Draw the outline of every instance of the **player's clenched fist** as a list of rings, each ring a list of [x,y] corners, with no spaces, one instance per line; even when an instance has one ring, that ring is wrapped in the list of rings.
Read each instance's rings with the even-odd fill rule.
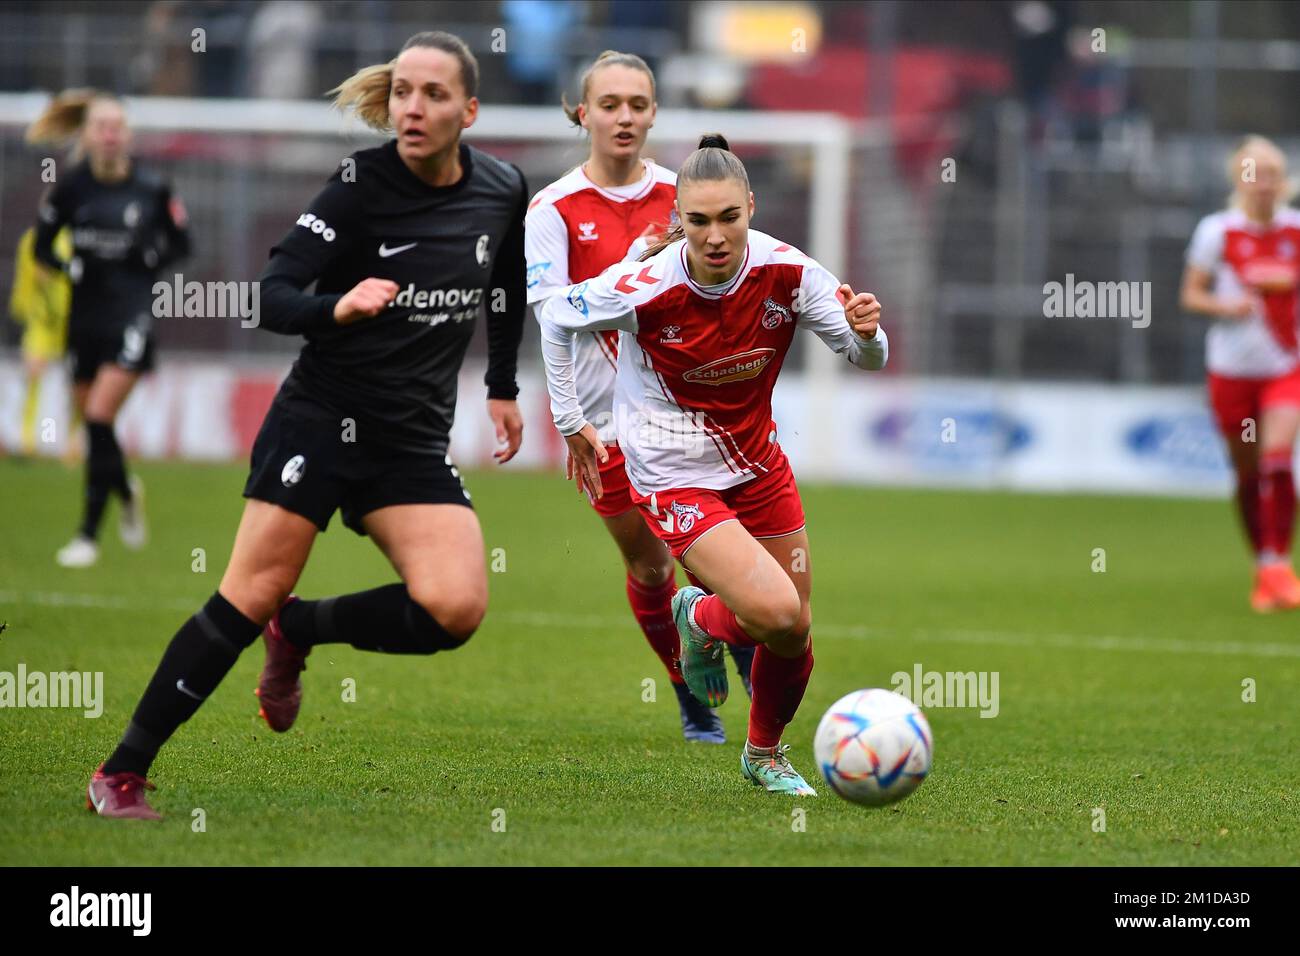
[[[847,321],[856,333],[864,339],[870,339],[874,337],[879,324],[882,309],[881,305],[873,294],[864,292],[855,294],[849,284],[843,283],[837,291],[837,297],[843,305]]]
[[[345,325],[366,318],[374,317],[389,305],[399,290],[398,284],[392,280],[373,278],[363,280],[346,293],[334,306],[334,316],[336,323]]]

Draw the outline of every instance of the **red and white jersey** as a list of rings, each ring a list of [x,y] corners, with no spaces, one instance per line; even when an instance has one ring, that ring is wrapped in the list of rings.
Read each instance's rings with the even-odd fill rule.
[[[615,430],[632,486],[643,496],[673,488],[727,489],[764,473],[780,453],[771,411],[771,393],[797,327],[807,328],[860,368],[879,369],[886,364],[889,343],[882,327],[867,341],[850,328],[836,293],[840,282],[810,257],[770,236],[750,229],[741,267],[726,284],[699,286],[687,272],[685,239],[674,243],[646,262],[624,261],[546,301],[539,315],[554,422],[563,435],[577,433],[589,416],[576,395],[574,341],[584,333],[614,328],[621,331],[614,408]]]
[[[637,182],[622,187],[600,187],[589,179],[581,166],[540,191],[530,203],[525,222],[525,252],[527,263],[527,302],[534,306],[560,290],[593,277],[631,253],[629,249],[649,224],[666,231],[674,212],[675,172],[643,159],[644,173]],[[597,331],[580,336],[576,351],[578,396],[604,441],[614,441],[612,409],[618,346],[617,332]]]
[[[1297,345],[1297,285],[1300,278],[1300,211],[1284,207],[1267,227],[1253,222],[1239,209],[1230,209],[1206,216],[1199,224],[1187,249],[1186,263],[1213,274],[1215,295],[1233,299],[1253,293],[1260,297],[1263,306],[1246,319],[1215,319],[1205,338],[1207,371],[1230,377],[1266,378],[1285,374],[1300,364],[1300,350]]]

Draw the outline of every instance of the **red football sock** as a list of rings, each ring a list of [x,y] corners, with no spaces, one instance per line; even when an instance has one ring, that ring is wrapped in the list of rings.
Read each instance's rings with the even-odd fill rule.
[[[734,646],[753,647],[760,643],[747,634],[740,625],[734,612],[729,609],[717,595],[711,594],[699,600],[694,609],[695,622],[708,634]]]
[[[780,743],[783,730],[794,717],[805,691],[813,666],[813,656],[810,638],[808,647],[802,656],[794,658],[780,658],[763,645],[756,650],[751,677],[753,690],[748,733],[749,743],[756,747],[773,747]]]
[[[1258,472],[1253,470],[1247,472],[1237,472],[1236,501],[1239,513],[1253,552],[1257,557],[1262,548],[1262,538],[1259,511],[1259,497],[1260,485]]]
[[[1262,550],[1278,559],[1289,561],[1296,502],[1296,494],[1289,450],[1264,453],[1261,457],[1259,465],[1259,520]]]
[[[629,574],[626,580],[626,592],[631,609],[649,644],[666,668],[673,683],[681,683],[682,679],[678,662],[680,654],[679,640],[671,609],[671,599],[677,588],[675,578],[670,578],[660,587],[647,586],[639,582]]]

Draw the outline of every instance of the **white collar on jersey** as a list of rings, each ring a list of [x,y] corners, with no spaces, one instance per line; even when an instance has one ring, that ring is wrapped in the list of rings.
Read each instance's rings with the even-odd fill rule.
[[[740,266],[735,274],[729,279],[722,283],[706,286],[695,281],[690,273],[687,257],[687,242],[682,240],[679,253],[684,276],[689,287],[695,292],[705,298],[721,298],[734,292],[747,276],[750,257],[750,247],[748,243]]]
[[[1237,214],[1237,220],[1235,224],[1249,233],[1258,234],[1264,234],[1286,227],[1288,223],[1284,222],[1279,209],[1268,223],[1262,223],[1252,219],[1239,209],[1233,209]]]
[[[578,167],[581,176],[602,196],[616,202],[625,202],[644,198],[654,186],[655,182],[654,170],[649,161],[642,158],[643,175],[635,182],[621,186],[613,187],[603,187],[595,183],[585,171],[585,162]]]

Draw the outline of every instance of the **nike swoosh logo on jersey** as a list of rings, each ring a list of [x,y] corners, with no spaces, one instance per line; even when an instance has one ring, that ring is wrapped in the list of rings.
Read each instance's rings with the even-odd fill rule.
[[[379,251],[379,256],[386,258],[412,248],[419,243],[413,242],[408,244],[392,248],[387,248],[385,244],[381,244]]]
[[[176,688],[180,691],[193,699],[201,701],[205,698],[196,694],[186,687],[183,679],[178,679],[176,683]]]

